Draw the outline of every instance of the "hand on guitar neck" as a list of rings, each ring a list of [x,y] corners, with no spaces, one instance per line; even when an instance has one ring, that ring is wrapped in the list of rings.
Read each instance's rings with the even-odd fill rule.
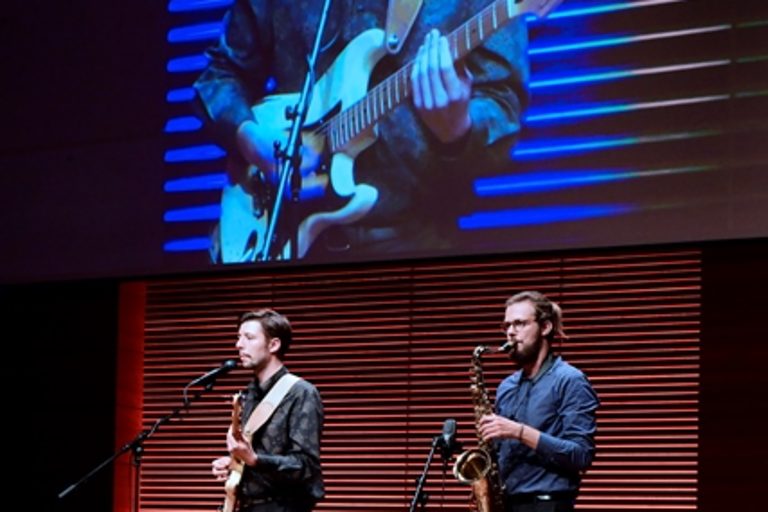
[[[472,89],[472,77],[462,60],[454,64],[446,37],[441,35],[439,31],[433,29],[426,36],[412,67],[411,80],[414,107],[421,119],[429,129],[442,143],[447,144],[461,139],[470,129],[472,123],[469,112],[469,105]]]
[[[227,434],[227,448],[231,455],[216,458],[212,463],[212,473],[218,481],[224,481],[231,477],[231,472],[242,473],[242,464],[247,462],[243,455],[245,454],[252,463],[256,464],[255,455],[249,442],[244,438],[240,419],[241,409],[241,397],[239,393],[232,396],[232,415],[231,424]],[[252,458],[246,454],[249,450],[253,454]]]
[[[247,466],[255,466],[258,458],[250,442],[244,439],[239,431],[237,436],[231,429],[227,436],[227,448],[232,458]]]

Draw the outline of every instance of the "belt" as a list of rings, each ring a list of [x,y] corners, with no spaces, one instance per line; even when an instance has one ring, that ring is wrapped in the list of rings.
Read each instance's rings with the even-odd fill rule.
[[[238,500],[238,512],[256,512],[264,510],[281,510],[299,512],[308,512],[312,510],[314,505],[314,501],[298,501],[294,499],[279,497],[249,498],[245,497]]]
[[[245,511],[253,507],[273,502],[274,498],[270,497],[262,498],[252,498],[244,497],[237,500],[238,511]]]
[[[504,500],[509,504],[514,505],[537,503],[542,502],[562,502],[566,501],[573,502],[576,498],[576,493],[569,491],[554,491],[552,492],[545,492],[523,493],[507,495]]]

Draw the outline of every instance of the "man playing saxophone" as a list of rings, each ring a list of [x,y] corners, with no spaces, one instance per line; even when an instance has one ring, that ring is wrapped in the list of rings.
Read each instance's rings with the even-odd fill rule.
[[[508,298],[502,328],[507,338],[504,348],[519,368],[500,383],[496,393],[495,414],[483,415],[478,426],[478,435],[487,442],[496,441],[500,478],[504,487],[506,512],[566,512],[573,511],[583,472],[590,466],[595,452],[596,413],[599,403],[596,393],[583,373],[552,352],[553,340],[564,337],[561,308],[538,291],[525,291]]]

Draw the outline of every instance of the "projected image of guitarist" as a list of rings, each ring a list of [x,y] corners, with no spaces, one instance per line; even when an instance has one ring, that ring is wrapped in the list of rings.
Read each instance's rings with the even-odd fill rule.
[[[334,0],[328,13],[310,106],[302,134],[301,179],[297,202],[283,201],[287,213],[273,211],[276,192],[275,142],[284,144],[290,124],[285,110],[296,106],[323,5],[323,0],[236,0],[224,19],[224,34],[219,43],[207,51],[211,62],[195,83],[202,108],[219,143],[228,150],[230,184],[222,191],[222,211],[214,242],[214,260],[221,262],[258,261],[267,244],[271,259],[300,259],[331,261],[441,253],[456,245],[456,220],[472,191],[472,178],[510,170],[510,151],[519,136],[522,114],[528,102],[527,30],[522,15],[534,0]],[[275,236],[265,240],[270,219],[279,214]]]
[[[233,422],[226,439],[229,454],[212,461],[212,472],[218,481],[225,482],[222,512],[310,512],[325,494],[320,459],[320,441],[324,415],[321,397],[313,384],[289,372],[281,361],[292,343],[292,328],[287,318],[271,309],[262,309],[244,313],[239,320],[237,348],[241,366],[253,372],[253,378],[241,400],[237,398],[233,404]]]

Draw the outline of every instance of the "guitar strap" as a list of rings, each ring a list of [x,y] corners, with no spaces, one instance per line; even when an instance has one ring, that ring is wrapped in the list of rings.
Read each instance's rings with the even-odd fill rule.
[[[386,49],[391,54],[395,54],[399,52],[403,45],[423,3],[423,0],[389,0],[385,32]]]
[[[259,403],[250,416],[243,430],[243,436],[250,442],[253,435],[260,427],[264,425],[295,383],[302,379],[292,373],[286,373],[275,383],[265,397]]]
[[[302,379],[292,374],[286,372],[273,386],[252,412],[242,432],[244,439],[250,444],[253,435],[269,418],[294,384]],[[225,484],[226,496],[224,504],[218,509],[223,512],[234,512],[236,508],[238,490],[244,467],[241,461],[233,460],[230,473]],[[230,433],[232,428],[230,425]]]

